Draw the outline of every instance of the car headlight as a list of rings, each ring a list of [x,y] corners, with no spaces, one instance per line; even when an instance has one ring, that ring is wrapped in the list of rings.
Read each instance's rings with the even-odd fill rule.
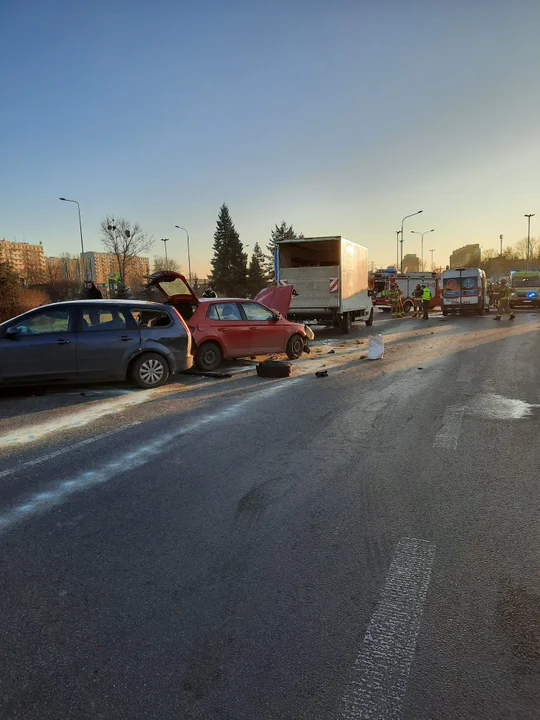
[[[517,297],[517,293],[513,292],[511,295],[512,298],[513,296],[513,298]]]

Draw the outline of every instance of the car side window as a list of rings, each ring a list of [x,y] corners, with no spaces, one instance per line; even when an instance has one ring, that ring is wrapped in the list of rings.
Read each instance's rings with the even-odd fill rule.
[[[14,326],[20,335],[29,335],[48,334],[62,332],[69,332],[71,327],[72,311],[68,309],[48,309],[36,313],[18,325]]]
[[[252,303],[242,303],[242,308],[246,316],[247,320],[252,321],[268,321],[274,318],[274,313],[268,309],[263,306],[256,303],[250,302]]]
[[[212,304],[207,313],[207,318],[212,320],[221,321],[241,321],[244,319],[241,315],[240,311],[236,303],[215,303],[217,304]]]
[[[170,315],[166,311],[160,310],[149,310],[132,308],[131,313],[139,328],[166,327],[172,325],[172,320]]]
[[[113,330],[124,330],[128,328],[128,324],[126,311],[113,308],[107,308],[89,307],[82,310],[82,332],[91,332]]]

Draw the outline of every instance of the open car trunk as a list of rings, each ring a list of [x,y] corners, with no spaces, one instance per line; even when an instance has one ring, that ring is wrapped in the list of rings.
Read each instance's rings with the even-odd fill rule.
[[[191,318],[195,310],[199,304],[199,300],[193,291],[187,279],[181,274],[171,271],[158,271],[146,277],[150,285],[155,286],[163,297],[165,303],[174,306],[186,322]]]

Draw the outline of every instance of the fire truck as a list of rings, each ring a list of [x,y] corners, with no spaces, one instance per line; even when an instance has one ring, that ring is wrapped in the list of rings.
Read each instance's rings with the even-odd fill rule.
[[[441,290],[440,279],[437,273],[431,272],[420,272],[400,273],[394,268],[375,271],[370,278],[369,285],[372,295],[372,302],[374,306],[389,312],[391,308],[388,298],[388,293],[392,281],[394,280],[403,293],[402,297],[404,312],[409,313],[413,307],[413,292],[417,284],[424,285],[431,290],[432,298],[430,304],[430,308],[439,306],[441,301]]]

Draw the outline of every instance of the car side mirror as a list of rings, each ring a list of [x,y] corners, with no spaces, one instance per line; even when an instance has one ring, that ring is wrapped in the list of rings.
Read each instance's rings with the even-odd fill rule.
[[[279,313],[275,313],[273,316],[272,320],[275,321],[280,321],[278,320],[282,319],[282,315]]]
[[[19,337],[20,333],[18,328],[16,327],[10,327],[6,329],[4,336],[7,339],[13,340],[17,340]]]

